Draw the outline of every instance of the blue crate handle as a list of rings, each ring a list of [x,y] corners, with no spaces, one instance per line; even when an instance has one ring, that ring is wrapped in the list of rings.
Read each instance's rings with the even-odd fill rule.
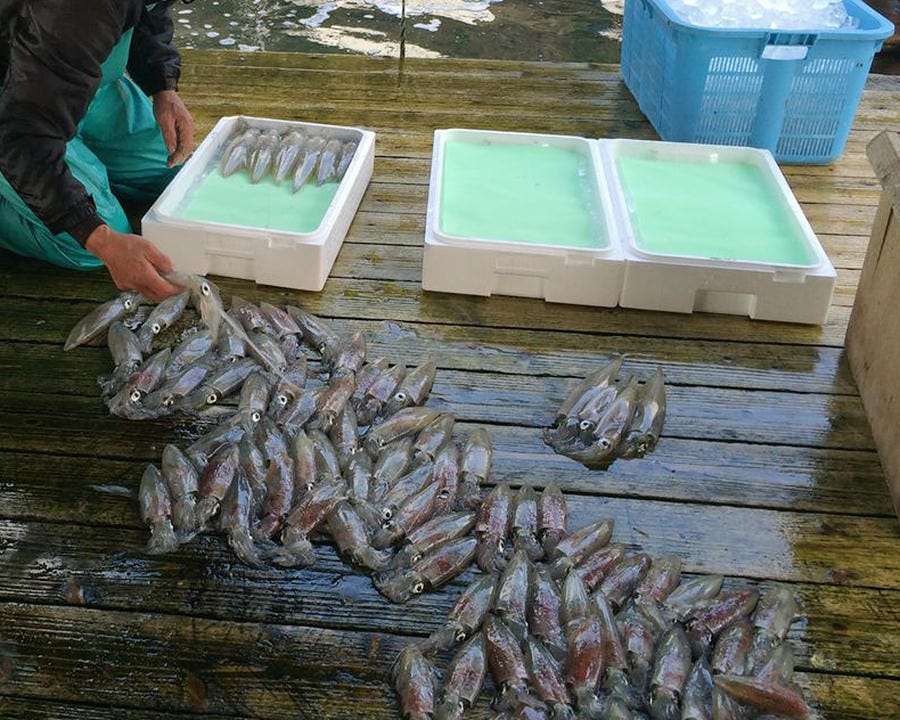
[[[818,34],[775,33],[771,33],[766,36],[760,58],[764,60],[776,60],[781,61],[802,60],[807,57],[809,50],[818,40]]]
[[[816,42],[818,38],[817,34],[801,33],[768,33],[760,54],[761,71],[763,78],[761,95],[766,98],[771,107],[784,107],[791,94],[796,73],[807,57],[809,50]],[[781,123],[773,123],[767,113],[758,113],[751,129],[750,144],[755,147],[770,148],[777,145],[781,131]]]

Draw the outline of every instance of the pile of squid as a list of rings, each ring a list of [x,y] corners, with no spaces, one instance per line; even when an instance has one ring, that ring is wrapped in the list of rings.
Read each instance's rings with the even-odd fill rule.
[[[811,711],[793,682],[793,650],[785,637],[799,609],[790,589],[779,585],[763,591],[749,588],[723,590],[722,575],[682,577],[679,557],[629,553],[623,544],[610,544],[614,522],[603,518],[570,533],[566,529],[566,501],[552,484],[539,497],[527,486],[514,493],[503,484],[489,493],[476,514],[477,559],[483,572],[457,599],[444,625],[423,640],[405,647],[393,666],[393,679],[403,715],[408,720],[459,720],[474,706],[486,685],[491,686],[496,717],[514,720],[748,720],[752,718],[806,717]],[[448,665],[440,672],[438,659],[450,657]]]
[[[251,183],[257,183],[270,174],[278,185],[290,178],[292,190],[296,194],[311,177],[320,186],[329,181],[338,182],[343,178],[355,155],[357,144],[354,140],[312,135],[299,128],[282,133],[274,129],[262,129],[244,124],[235,131],[223,150],[219,163],[220,172],[226,178],[243,169],[248,172]]]
[[[632,373],[617,379],[623,360],[619,358],[591,373],[574,387],[557,411],[553,426],[543,431],[543,440],[556,452],[572,458],[593,469],[606,469],[616,458],[627,459],[639,458],[655,449],[662,430],[666,411],[665,380],[662,370],[658,368],[647,382],[641,385]]]
[[[171,443],[165,447],[159,467],[147,466],[139,490],[141,517],[151,530],[148,553],[166,553],[206,531],[221,530],[240,560],[251,565],[310,566],[316,561],[313,540],[329,537],[345,560],[374,574],[377,588],[396,603],[453,579],[471,564],[478,546],[470,534],[481,499],[479,487],[489,479],[492,449],[489,434],[480,427],[455,440],[453,415],[423,406],[434,380],[437,365],[430,359],[411,370],[382,358],[367,360],[364,334],[342,337],[324,321],[297,307],[280,308],[235,297],[226,313],[217,287],[205,278],[175,273],[167,277],[187,289],[142,313],[148,304],[136,293],[125,293],[95,309],[74,327],[64,347],[106,341],[115,365],[112,374],[97,379],[111,413],[130,419],[156,418],[174,413],[213,421],[215,426],[183,450]],[[201,318],[170,347],[163,339],[191,306]]]

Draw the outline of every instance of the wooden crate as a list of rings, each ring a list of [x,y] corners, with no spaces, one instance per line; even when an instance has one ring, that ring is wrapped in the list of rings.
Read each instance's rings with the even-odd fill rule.
[[[853,374],[857,382],[883,466],[895,510],[900,519],[900,361],[900,323],[897,315],[900,310],[900,134],[884,131],[873,139],[866,150],[883,188],[848,327],[846,346]]]

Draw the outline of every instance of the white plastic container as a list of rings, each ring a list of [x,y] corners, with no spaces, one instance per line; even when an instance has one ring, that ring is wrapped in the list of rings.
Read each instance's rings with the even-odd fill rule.
[[[613,213],[610,196],[602,186],[605,180],[597,144],[584,138],[533,134],[453,129],[436,131],[430,181],[423,266],[423,287],[428,290],[489,296],[495,294],[542,298],[548,301],[613,307],[617,304],[624,270],[623,257],[611,224]],[[556,148],[577,153],[589,169],[587,193],[591,196],[603,239],[595,248],[569,246],[565,237],[555,238],[553,244],[536,244],[519,240],[512,236],[503,239],[458,235],[447,231],[446,212],[442,201],[444,185],[443,169],[448,145],[451,141],[489,145],[524,145]]]
[[[814,324],[822,324],[826,320],[836,279],[835,271],[769,151],[748,148],[630,140],[603,140],[601,145],[626,260],[625,272],[619,304],[624,307],[689,313],[695,311],[743,315],[756,319]],[[696,163],[700,176],[709,169],[720,170],[729,165],[749,169],[761,178],[771,199],[766,207],[786,218],[786,241],[794,245],[795,259],[776,251],[780,258],[740,257],[740,251],[729,246],[733,236],[739,234],[740,228],[722,230],[722,255],[702,256],[683,250],[655,251],[642,241],[638,207],[626,190],[618,161],[632,157],[662,166],[666,163]],[[697,188],[695,207],[714,210],[715,197]],[[753,203],[753,197],[744,197],[732,190],[732,201],[722,203],[737,214],[739,203]],[[701,210],[695,218],[699,229],[708,219]],[[741,219],[734,217],[733,222],[740,225]]]
[[[200,274],[213,274],[254,280],[258,283],[317,292],[322,289],[373,172],[375,133],[358,128],[232,115],[220,120],[143,218],[142,233],[170,257],[178,270]],[[203,178],[210,172],[216,172],[223,148],[236,129],[245,124],[260,129],[276,129],[280,132],[296,129],[304,130],[306,134],[357,142],[357,150],[318,226],[310,232],[296,232],[268,228],[260,225],[188,219],[182,211]]]
[[[743,315],[759,319],[816,324],[825,323],[837,275],[769,151],[745,148],[627,140],[591,140],[575,137],[466,130],[437,130],[435,135],[428,204],[423,265],[423,289],[486,296],[497,294],[542,298],[548,301],[609,307],[616,306],[688,313],[696,311]],[[443,188],[446,145],[454,141],[471,143],[537,145],[571,150],[583,154],[591,171],[590,183],[600,212],[596,218],[607,241],[602,247],[567,247],[563,238],[544,244],[449,233],[446,227]],[[731,259],[728,237],[724,237],[722,248],[703,255],[673,247],[664,252],[647,246],[641,235],[639,219],[618,167],[619,158],[633,158],[662,163],[733,164],[751,173],[765,198],[764,208],[777,213],[786,243],[797,257],[778,251],[770,257],[760,249],[760,257]],[[752,198],[736,196],[735,203],[753,202]],[[703,228],[704,217],[697,217],[698,228]]]

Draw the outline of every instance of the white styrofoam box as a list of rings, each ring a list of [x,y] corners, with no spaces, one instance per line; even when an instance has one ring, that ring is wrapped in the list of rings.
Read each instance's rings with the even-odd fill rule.
[[[815,324],[825,323],[835,284],[836,273],[770,152],[751,148],[630,140],[600,140],[600,144],[625,255],[625,272],[619,304],[624,307],[689,313],[696,311],[745,315],[755,319]],[[653,253],[640,248],[626,192],[617,171],[617,159],[625,155],[648,159],[684,161],[749,163],[759,169],[791,218],[795,235],[805,245],[811,261],[803,264],[783,264],[749,261],[738,261]]]
[[[297,289],[319,291],[323,287],[373,172],[375,133],[358,128],[244,116],[222,117],[142,220],[142,234],[168,255],[178,270],[200,274],[213,274],[254,280],[258,283]],[[217,161],[225,145],[235,130],[245,125],[262,129],[276,129],[281,133],[294,129],[305,130],[308,134],[357,141],[357,151],[317,229],[307,234],[234,224],[196,221],[178,216],[178,208],[204,171]]]
[[[495,294],[542,298],[548,301],[611,307],[617,305],[624,269],[622,253],[614,234],[611,220],[613,212],[609,195],[601,185],[605,180],[597,144],[584,138],[575,137],[458,129],[435,130],[427,212],[423,268],[423,288],[427,290],[488,296]],[[470,142],[490,144],[526,144],[558,147],[583,154],[593,172],[589,176],[609,242],[606,248],[584,248],[457,236],[443,232],[441,210],[443,161],[446,143],[457,139]]]

